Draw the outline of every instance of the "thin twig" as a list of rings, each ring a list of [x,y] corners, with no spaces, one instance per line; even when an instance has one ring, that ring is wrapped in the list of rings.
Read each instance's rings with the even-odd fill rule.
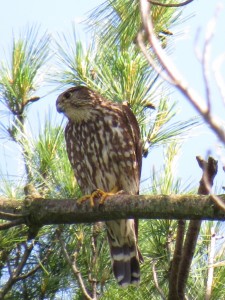
[[[210,82],[210,71],[209,64],[210,52],[211,44],[210,39],[205,41],[203,49],[203,57],[202,61],[203,75],[205,89],[205,93],[208,110],[208,113],[211,113],[211,94],[209,82]]]
[[[205,300],[210,300],[212,295],[213,278],[214,270],[214,265],[213,267],[215,252],[215,246],[216,240],[215,229],[213,226],[211,229],[211,238],[209,247],[208,264],[208,271],[207,278],[206,289]]]
[[[189,223],[188,229],[186,235],[185,241],[183,246],[182,253],[181,262],[180,260],[179,268],[177,284],[178,295],[178,299],[184,299],[185,295],[185,290],[187,282],[188,277],[190,272],[191,265],[193,258],[198,238],[201,226],[201,221],[197,220],[191,220]]]
[[[143,26],[144,31],[145,29],[146,36],[150,45],[154,51],[160,63],[170,79],[169,82],[173,82],[174,86],[186,97],[189,102],[201,115],[206,122],[211,128],[218,137],[223,144],[225,144],[225,132],[220,123],[215,117],[208,113],[208,108],[205,102],[197,93],[195,90],[190,88],[186,80],[180,74],[170,58],[166,55],[154,33],[153,23],[152,23],[150,11],[151,6],[150,3],[145,0],[140,0],[140,9]]]
[[[14,227],[18,225],[20,225],[24,223],[24,220],[23,219],[19,219],[17,220],[16,220],[9,222],[1,224],[0,225],[0,231],[3,230],[8,229],[12,227]]]
[[[146,47],[144,43],[143,32],[141,31],[139,31],[136,38],[136,41],[141,50],[145,57],[148,62],[152,67],[162,78],[163,79],[172,84],[174,84],[174,83],[170,77],[166,75],[162,68],[158,65],[148,52]]]
[[[81,274],[77,267],[76,263],[76,259],[75,259],[72,261],[70,257],[66,248],[66,246],[63,240],[62,240],[60,228],[57,232],[57,237],[61,246],[64,257],[69,265],[70,266],[71,266],[73,272],[78,281],[80,287],[83,293],[84,297],[88,300],[96,300],[90,296],[86,288]]]
[[[220,197],[214,194],[211,194],[211,197],[215,203],[216,203],[219,208],[225,211],[225,205],[222,201]]]
[[[216,82],[217,85],[223,101],[225,105],[225,83],[224,78],[221,73],[220,70],[221,67],[225,60],[225,53],[222,53],[214,62],[212,67]]]
[[[200,36],[201,28],[197,28],[194,40],[194,50],[195,56],[198,60],[201,64],[202,62],[202,52],[199,47],[198,43],[200,39]]]
[[[10,265],[8,266],[9,270],[10,276],[8,280],[0,291],[0,299],[4,299],[4,297],[10,290],[14,283],[20,280],[19,276],[23,269],[27,261],[34,246],[33,243],[29,246],[28,247],[26,243],[24,243],[24,247],[25,249],[22,257],[19,264],[18,265],[15,270],[12,271]]]
[[[3,212],[0,211],[0,218],[3,219],[9,220],[13,220],[26,217],[28,215],[24,214],[15,214]]]
[[[158,280],[156,270],[156,266],[155,268],[156,263],[155,260],[152,264],[153,279],[155,284],[155,286],[158,291],[160,295],[162,300],[166,300],[166,298],[163,292],[158,283]]]
[[[17,278],[20,274],[26,263],[28,258],[29,258],[30,254],[33,249],[34,245],[34,243],[31,243],[28,247],[26,242],[25,244],[24,242],[24,246],[25,250],[21,260],[19,264],[14,273],[14,277]]]
[[[178,226],[176,236],[176,240],[174,253],[170,272],[169,283],[169,291],[168,300],[179,300],[177,288],[178,278],[178,273],[181,259],[182,255],[183,244],[185,232],[185,226],[186,222],[183,220],[179,220],[178,222]]]
[[[182,257],[179,268],[178,281],[177,286],[179,299],[184,299],[185,295],[185,290],[189,273],[190,272],[191,264],[194,254],[201,225],[201,221],[197,220],[191,220],[188,229],[182,253]],[[213,182],[218,170],[218,164],[216,160],[211,157],[208,158],[208,161],[206,161],[199,156],[196,157],[196,158],[200,167],[203,172],[198,191],[198,194],[208,195],[211,190],[212,185],[213,187]]]
[[[203,77],[205,86],[206,94],[206,98],[209,114],[211,111],[211,102],[212,104],[211,97],[211,93],[209,84],[210,80],[210,74],[209,63],[210,57],[211,43],[215,33],[216,22],[218,17],[219,11],[219,7],[218,7],[213,17],[208,24],[206,29],[206,33],[205,40],[203,48],[202,64],[203,70]]]
[[[184,6],[194,1],[195,0],[187,0],[183,2],[179,3],[167,3],[169,4],[165,3],[162,3],[157,1],[149,0],[147,1],[151,3],[151,4],[165,7],[179,7]]]
[[[32,269],[26,273],[21,275],[17,277],[19,279],[17,280],[22,280],[27,278],[36,273],[42,266],[45,261],[47,261],[48,258],[51,252],[49,251],[43,259]]]
[[[8,272],[11,278],[12,277],[12,268],[11,268],[10,261],[9,260],[7,260],[7,269],[8,269]],[[1,292],[0,293],[1,294]],[[0,290],[1,291],[1,290]],[[0,299],[1,299],[1,298]]]
[[[205,195],[210,194],[211,197],[218,207],[224,211],[225,211],[225,205],[219,196],[216,195],[212,193],[212,183],[214,178],[210,178],[207,174],[208,173],[204,173],[203,176],[202,180],[201,178],[202,186],[203,191],[204,189],[204,193],[202,192],[199,194],[203,194]],[[201,168],[201,162],[202,160],[204,164],[204,160],[199,156],[196,157]],[[204,168],[204,165],[202,165],[202,168]]]
[[[91,282],[92,286],[92,292],[93,298],[97,298],[97,282],[96,278],[93,278],[93,270],[97,269],[96,268],[97,256],[97,239],[99,227],[99,224],[100,222],[97,223],[92,225],[92,234],[91,238],[92,256],[92,261],[90,273],[89,280]]]

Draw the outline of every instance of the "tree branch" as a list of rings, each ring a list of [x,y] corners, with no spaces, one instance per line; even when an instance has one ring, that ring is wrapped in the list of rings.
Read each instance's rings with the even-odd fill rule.
[[[214,225],[211,229],[211,238],[209,247],[208,262],[209,268],[208,266],[207,278],[206,289],[205,300],[210,300],[212,295],[213,281],[214,269],[214,265],[213,267],[215,253],[216,239],[215,228]]]
[[[156,262],[155,260],[152,264],[153,279],[155,284],[156,288],[158,291],[160,295],[162,300],[166,300],[166,298],[163,292],[158,283],[158,281],[156,269],[155,264],[156,266]]]
[[[80,287],[85,298],[85,299],[90,300],[95,300],[98,298],[92,298],[89,294],[86,288],[81,274],[77,266],[76,261],[76,255],[73,255],[73,261],[70,257],[68,252],[66,248],[65,242],[63,240],[61,236],[61,231],[59,228],[57,232],[57,237],[58,239],[62,249],[63,255],[69,265],[70,266],[71,266],[73,272],[78,281]]]
[[[162,3],[157,1],[149,0],[148,0],[151,4],[159,6],[168,7],[179,7],[184,6],[192,2],[193,1],[195,0],[187,0],[183,2],[179,3]]]
[[[1,224],[0,225],[0,230],[3,230],[8,229],[12,227],[14,227],[18,225],[23,224],[23,220],[21,219],[16,219],[18,220],[14,220],[14,221]]]
[[[25,217],[25,215],[24,214],[14,213],[9,213],[1,211],[0,212],[0,219],[7,220],[14,220],[14,221],[21,218]],[[7,201],[9,199],[4,198],[0,198],[0,201],[5,201],[3,200]]]
[[[221,73],[221,67],[223,64],[225,60],[225,53],[222,53],[217,57],[213,63],[213,65],[212,67],[216,82],[218,88],[222,99],[224,104],[225,104],[225,83],[223,75]]]
[[[178,283],[177,283],[179,299],[185,299],[185,290],[187,281],[191,266],[192,261],[194,254],[201,225],[201,220],[191,220],[189,224],[188,230],[186,236],[185,242],[183,248],[182,254],[182,258],[180,263],[178,277]],[[214,179],[217,173],[218,167],[218,162],[210,156],[207,161],[198,156],[196,158],[200,167],[203,172],[198,191],[198,195],[205,195],[209,194],[213,185]],[[213,195],[213,200],[215,198]]]
[[[12,271],[11,272],[9,267],[9,270],[10,276],[8,280],[0,291],[0,299],[4,299],[4,297],[11,288],[15,282],[21,280],[20,275],[29,257],[34,245],[32,244],[29,245],[29,246],[25,243],[24,242],[24,247],[25,249],[23,254],[16,268]]]
[[[171,263],[171,267],[169,279],[169,291],[168,300],[179,300],[178,294],[177,291],[177,286],[179,271],[180,264],[182,256],[183,244],[185,232],[185,227],[186,223],[183,219],[178,221],[178,226],[176,236],[176,240],[174,253],[173,258]]]
[[[172,61],[161,47],[160,43],[154,33],[154,29],[152,21],[150,12],[151,4],[146,0],[139,0],[140,6],[140,10],[143,27],[148,41],[157,58],[163,69],[162,73],[157,66],[156,71],[171,83],[186,97],[189,102],[197,111],[214,132],[223,144],[225,144],[225,132],[223,128],[217,118],[212,115],[209,111],[207,103],[199,96],[195,90],[191,88],[186,80],[182,76]],[[140,39],[137,41],[139,45],[141,50],[151,65],[150,59],[151,60],[146,47],[143,50],[143,43],[140,43]],[[152,64],[153,69],[154,68],[155,64]]]
[[[89,271],[89,275],[88,275],[90,283],[91,283],[92,287],[92,295],[94,299],[97,299],[97,281],[95,272],[92,271],[95,270],[98,256],[97,249],[97,243],[98,229],[101,223],[100,222],[96,222],[98,223],[93,224],[92,229],[91,241],[92,257]]]
[[[77,205],[76,199],[46,199],[38,198],[22,201],[10,199],[6,200],[0,198],[0,206],[1,218],[4,220],[12,220],[12,214],[17,220],[17,212],[23,222],[29,226],[39,226],[55,224],[93,223],[91,222],[113,220],[127,218],[152,219],[176,219],[209,220],[225,220],[225,211],[220,209],[212,196],[196,195],[132,195],[118,194],[107,198],[103,205],[99,205],[99,200],[96,200],[94,207],[91,207],[88,200],[80,205]],[[221,202],[225,203],[225,194],[219,196]]]

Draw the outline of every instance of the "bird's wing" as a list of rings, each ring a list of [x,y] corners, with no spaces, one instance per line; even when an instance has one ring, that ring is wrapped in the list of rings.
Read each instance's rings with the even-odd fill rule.
[[[133,140],[133,145],[134,143],[135,147],[136,158],[138,166],[138,169],[139,181],[141,176],[142,160],[142,144],[139,126],[135,116],[127,104],[122,104],[122,109],[125,116],[127,120],[128,130],[129,130]]]

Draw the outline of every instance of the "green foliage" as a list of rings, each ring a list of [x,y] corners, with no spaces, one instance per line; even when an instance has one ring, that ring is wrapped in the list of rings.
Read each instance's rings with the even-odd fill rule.
[[[116,46],[110,48],[106,44],[104,48],[96,42],[86,50],[82,44],[76,40],[75,29],[73,29],[73,36],[69,35],[68,37],[64,36],[64,44],[57,43],[59,51],[59,61],[63,71],[58,74],[60,84],[70,84],[75,85],[84,84],[98,91],[105,97],[115,101],[127,101],[137,115],[141,125],[145,117],[145,106],[154,101],[154,91],[158,85],[154,87],[157,76],[153,72],[149,72],[149,66],[137,50],[136,46],[132,45],[127,49],[121,49]],[[71,47],[71,43],[69,44],[72,38],[73,49]]]
[[[22,35],[17,39],[13,36],[13,42],[11,58],[6,64],[2,64],[0,71],[0,84],[1,100],[12,113],[17,115],[22,114],[25,107],[30,102],[35,101],[32,97],[38,86],[38,77],[40,69],[46,62],[49,56],[48,51],[49,36],[45,34],[39,38],[38,33],[38,29],[34,27],[26,29],[28,30]]]
[[[133,1],[127,0],[123,1],[119,0],[108,0],[98,7],[96,9],[91,15],[88,21],[88,25],[92,27],[95,32],[98,36],[100,40],[101,46],[106,44],[110,47],[114,44],[120,44],[122,49],[129,48],[130,45],[135,42],[136,37],[138,32],[142,27],[139,11],[139,5],[138,1]],[[176,25],[181,13],[177,9],[159,6],[152,6],[152,12],[151,12],[154,25],[155,33],[158,35],[163,32],[167,31],[172,25]]]
[[[206,291],[206,286],[208,278],[208,271],[209,267],[213,267],[214,271],[212,284],[212,288],[211,299],[224,299],[224,282],[223,278],[224,274],[224,257],[225,253],[224,244],[224,238],[221,234],[224,230],[224,224],[221,222],[204,221],[201,227],[201,231],[195,256],[192,265],[191,276],[189,276],[188,285],[188,289],[187,294],[191,296],[193,293],[196,295],[196,299],[204,299]],[[209,256],[211,255],[211,251],[215,252],[213,256],[213,264],[209,263]],[[212,239],[215,239],[215,246],[211,248]],[[212,236],[212,228],[215,233]]]
[[[98,40],[87,49],[76,39],[75,28],[73,27],[72,35],[63,35],[57,43],[59,65],[61,69],[58,75],[58,82],[63,85],[86,85],[98,91],[102,95],[109,99],[119,102],[126,101],[129,105],[135,114],[139,123],[144,144],[144,150],[147,154],[150,147],[159,145],[186,133],[191,128],[198,125],[199,123],[198,118],[182,121],[172,122],[177,113],[174,101],[173,102],[164,95],[168,88],[163,86],[156,73],[148,64],[135,45],[131,44],[128,48],[123,48],[117,44],[110,46],[107,42],[103,46]],[[154,111],[151,107],[155,107]]]
[[[73,197],[78,193],[78,189],[71,166],[68,159],[64,139],[64,126],[62,123],[54,125],[54,120],[51,114],[47,114],[45,120],[42,131],[41,130],[36,138],[27,135],[26,139],[23,139],[21,143],[26,153],[26,162],[33,173],[33,181],[36,187],[43,197]]]
[[[30,104],[40,99],[36,93],[37,88],[38,88],[43,80],[43,75],[41,72],[49,57],[49,51],[48,46],[50,37],[46,33],[39,37],[39,29],[34,27],[29,28],[17,39],[14,35],[12,44],[11,55],[6,60],[6,62],[2,63],[0,67],[0,102],[2,102],[8,110],[13,118],[9,126],[5,128],[9,135],[14,140],[20,140],[21,136],[18,136],[18,132],[23,131],[24,120],[27,109]]]

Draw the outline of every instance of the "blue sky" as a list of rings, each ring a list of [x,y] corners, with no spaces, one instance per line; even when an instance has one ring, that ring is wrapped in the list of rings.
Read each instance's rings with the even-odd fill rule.
[[[1,6],[0,15],[0,61],[4,60],[5,54],[10,47],[12,40],[12,32],[18,33],[29,24],[40,24],[42,29],[54,34],[70,30],[72,22],[76,23],[82,40],[87,38],[83,27],[78,23],[83,20],[90,10],[103,2],[102,0],[84,0],[80,1],[68,0],[42,0],[36,1],[22,0],[18,1],[14,0],[5,1]],[[205,28],[208,22],[214,14],[217,4],[223,1],[215,1],[195,0],[185,9],[184,16],[196,15],[187,21],[174,28],[173,44],[173,51],[172,56],[179,69],[193,87],[204,97],[204,93],[201,66],[197,60],[194,52],[197,29],[201,28],[198,42],[201,51],[203,39],[204,41]],[[217,138],[205,127],[196,132],[193,132],[191,137],[184,144],[179,162],[178,173],[186,180],[191,177],[198,181],[201,173],[195,161],[195,155],[202,155],[204,158],[210,150],[215,155],[218,143]],[[219,15],[216,33],[212,45],[212,62],[220,53],[225,52],[225,7]],[[3,157],[7,150],[8,144],[0,140],[0,166],[4,174],[8,170],[9,174],[18,174],[20,167],[17,156],[9,154],[3,161]],[[177,117],[184,119],[196,115],[196,113],[179,93],[172,89],[171,100],[177,100],[181,109],[181,114]],[[225,111],[224,106],[221,101],[213,79],[211,85],[214,104],[215,108],[215,112],[221,116],[225,115]],[[144,178],[150,177],[154,164],[157,169],[160,163],[157,153],[153,153],[157,159],[152,159],[151,156],[144,162]],[[55,106],[56,94],[50,94],[45,105],[34,105],[37,115],[42,113],[42,109],[48,111],[49,105],[53,111]],[[183,36],[178,33],[185,32]],[[13,153],[11,148],[9,153]],[[213,71],[210,75],[213,77]]]

